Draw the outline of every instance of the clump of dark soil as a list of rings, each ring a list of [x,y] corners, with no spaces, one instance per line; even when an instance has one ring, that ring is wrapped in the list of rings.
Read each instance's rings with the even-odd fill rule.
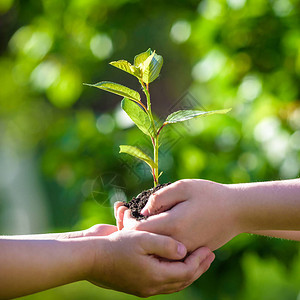
[[[131,210],[131,216],[137,220],[140,220],[148,218],[140,214],[141,211],[144,207],[148,201],[149,197],[154,193],[160,189],[172,183],[170,181],[169,183],[161,184],[160,184],[153,188],[148,190],[146,190],[140,193],[137,197],[133,197],[132,200],[127,203],[124,203],[124,207],[125,206]]]

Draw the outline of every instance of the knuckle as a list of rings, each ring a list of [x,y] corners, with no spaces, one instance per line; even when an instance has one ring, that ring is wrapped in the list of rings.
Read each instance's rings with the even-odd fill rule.
[[[155,209],[156,211],[161,204],[161,201],[159,195],[154,193],[155,194],[152,194],[150,199],[149,206],[150,209]]]
[[[176,242],[172,239],[167,237],[164,239],[163,246],[165,251],[170,254],[177,253],[177,242]]]
[[[188,187],[189,183],[187,180],[183,179],[184,180],[180,180],[175,183],[175,187],[181,192],[181,191],[185,191]]]

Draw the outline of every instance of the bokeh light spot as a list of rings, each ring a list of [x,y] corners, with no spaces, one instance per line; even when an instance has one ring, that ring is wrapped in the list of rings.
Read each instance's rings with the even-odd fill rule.
[[[273,3],[273,9],[276,15],[280,17],[284,17],[290,14],[293,9],[293,5],[292,4],[289,0],[274,0]]]
[[[262,90],[262,84],[260,80],[257,76],[251,75],[249,75],[244,78],[241,84],[238,89],[238,96],[247,101],[252,101],[258,97],[261,94]]]
[[[36,89],[40,90],[44,90],[50,87],[60,75],[60,70],[58,66],[58,65],[53,62],[49,61],[45,61],[40,64],[35,68],[31,74],[30,78],[31,82]]]
[[[115,126],[115,123],[113,118],[108,114],[103,114],[97,118],[96,126],[99,132],[104,134],[108,134],[112,132]]]
[[[111,56],[111,55],[113,51],[113,46],[111,38],[106,34],[95,34],[97,35],[93,36],[90,42],[90,48],[94,56],[101,60],[103,60]]]
[[[224,66],[226,62],[226,56],[219,50],[216,49],[212,50],[192,68],[192,77],[196,80],[201,82],[205,82],[211,79],[217,75],[218,75]]]
[[[229,7],[235,10],[239,10],[239,9],[243,8],[246,2],[246,0],[227,0],[227,3]]]
[[[48,53],[52,46],[53,42],[52,38],[49,33],[41,31],[35,31],[31,26],[25,26],[16,31],[12,37],[9,43],[11,50],[16,53],[23,54],[33,59],[40,60]]]
[[[191,34],[191,26],[189,22],[184,20],[180,20],[176,22],[175,22],[172,27],[170,32],[170,36],[173,41],[174,42],[179,44],[182,43],[186,42],[189,38]]]
[[[211,0],[203,0],[205,1],[201,1],[198,6],[198,13],[202,15],[205,18],[209,20],[212,20],[217,18],[222,12],[222,7],[219,1]]]

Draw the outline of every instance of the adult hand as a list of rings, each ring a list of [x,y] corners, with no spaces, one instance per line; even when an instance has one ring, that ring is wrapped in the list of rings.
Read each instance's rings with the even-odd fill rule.
[[[170,236],[181,242],[187,247],[188,251],[192,251],[201,246],[205,246],[212,250],[219,248],[241,232],[235,217],[235,210],[231,200],[228,186],[209,181],[203,180],[189,179],[191,180],[181,180],[159,190],[151,195],[147,204],[142,212],[145,216],[149,216],[147,220],[137,221],[131,217],[130,210],[118,203],[115,212],[117,219],[118,228],[134,229],[144,231]]]
[[[43,235],[17,237],[11,236],[0,237],[0,299],[10,299],[81,280],[88,280],[97,285],[141,296],[148,296],[160,293],[170,293],[182,289],[191,283],[207,270],[215,255],[207,248],[200,248],[186,258],[186,248],[180,243],[169,237],[138,231],[120,231],[109,234],[110,231],[116,231],[116,226],[98,225],[86,231],[84,237],[73,237],[55,238],[54,234],[50,234],[48,239]]]
[[[96,239],[94,242],[94,263],[87,279],[93,283],[100,286],[136,295],[142,297],[146,297],[158,294],[176,292],[188,286],[206,271],[214,259],[214,255],[209,249],[204,247],[196,250],[185,258],[186,254],[186,248],[180,243],[169,237],[159,235],[140,231],[135,231],[125,230],[116,232],[105,238]],[[183,259],[183,261],[173,261]]]

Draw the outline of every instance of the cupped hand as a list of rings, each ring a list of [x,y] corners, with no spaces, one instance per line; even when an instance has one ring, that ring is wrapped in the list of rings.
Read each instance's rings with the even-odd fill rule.
[[[95,254],[93,266],[87,279],[94,284],[104,287],[136,295],[142,297],[146,297],[158,294],[172,293],[181,290],[189,285],[203,274],[209,267],[214,258],[214,254],[207,248],[202,248],[198,249],[186,257],[186,248],[180,243],[169,237],[146,232],[125,230],[116,232],[104,238],[96,239],[94,244]]]
[[[231,200],[230,191],[227,186],[213,182],[204,180],[188,179],[190,180],[180,180],[156,192],[150,197],[148,202],[142,212],[144,215],[149,216],[147,220],[137,221],[131,217],[130,210],[118,203],[115,211],[118,227],[118,229],[133,229],[155,233],[170,236],[181,242],[187,247],[188,251],[192,251],[201,246],[205,246],[212,250],[217,249],[226,243],[241,232],[235,218],[235,213],[234,206]]]

